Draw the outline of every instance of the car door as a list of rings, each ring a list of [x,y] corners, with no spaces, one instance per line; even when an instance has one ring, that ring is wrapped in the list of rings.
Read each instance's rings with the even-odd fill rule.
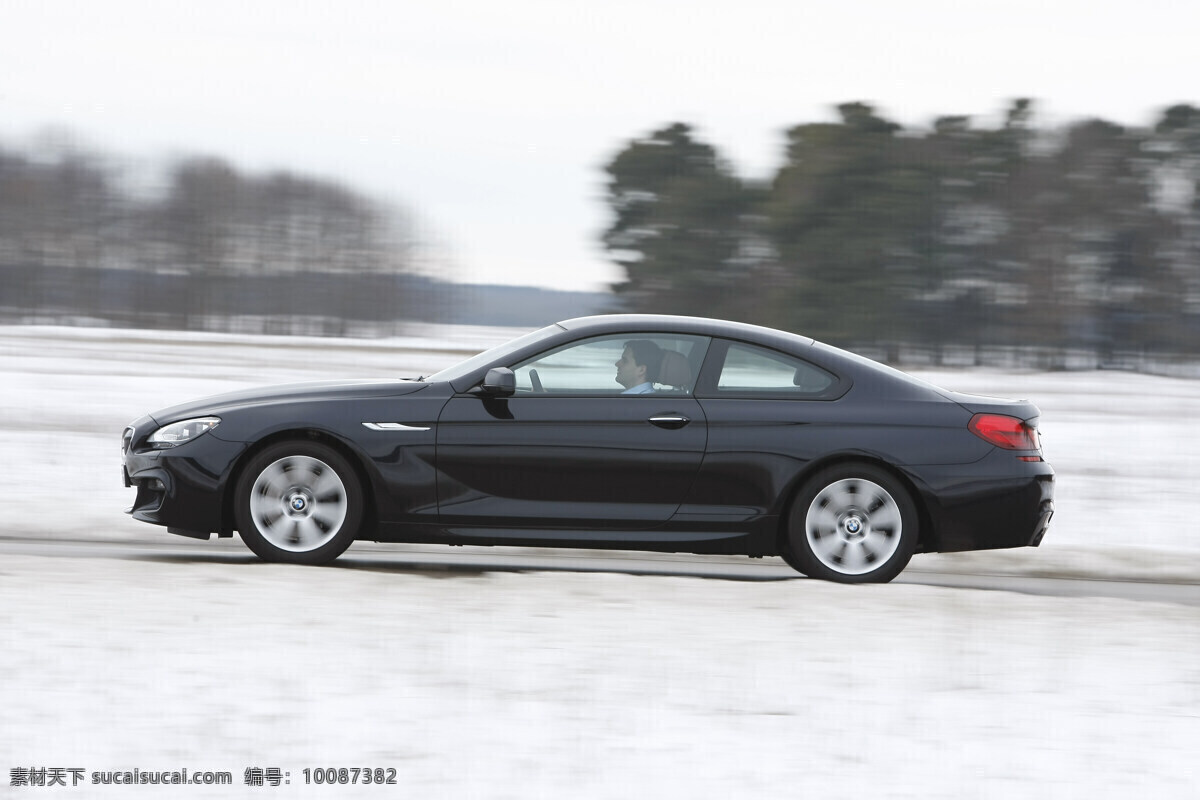
[[[506,398],[485,398],[467,393],[454,396],[444,407],[437,423],[438,516],[445,526],[465,525],[523,529],[632,530],[658,526],[670,518],[689,492],[705,451],[707,428],[702,409],[691,393],[691,377],[697,370],[709,340],[703,337],[651,334],[596,337],[567,345],[511,365],[517,377],[517,394]],[[648,391],[629,395],[615,377],[630,342],[652,342],[669,364],[656,363]]]

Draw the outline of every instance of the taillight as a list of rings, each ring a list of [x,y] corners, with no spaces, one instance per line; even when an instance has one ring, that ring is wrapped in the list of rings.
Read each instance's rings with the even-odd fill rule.
[[[1009,450],[1040,450],[1040,443],[1037,430],[1021,419],[1004,415],[980,413],[973,416],[968,425],[970,431],[984,440],[998,447]]]

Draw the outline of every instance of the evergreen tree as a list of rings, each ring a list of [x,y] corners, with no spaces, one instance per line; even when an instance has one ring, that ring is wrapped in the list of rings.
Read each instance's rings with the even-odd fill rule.
[[[713,147],[695,139],[688,124],[676,123],[630,143],[605,167],[609,176],[608,199],[616,219],[602,237],[614,260],[626,270],[627,280],[614,288],[630,311],[741,317],[753,303],[746,298],[753,290],[752,272],[760,260],[752,233],[752,192],[730,172]]]
[[[791,285],[777,294],[770,315],[779,324],[833,342],[870,341],[898,341],[913,334],[913,302],[929,289],[934,208],[934,175],[919,139],[897,135],[901,127],[878,116],[870,106],[860,103],[840,105],[841,122],[801,125],[788,131],[787,161],[774,181],[766,207],[769,231]]]

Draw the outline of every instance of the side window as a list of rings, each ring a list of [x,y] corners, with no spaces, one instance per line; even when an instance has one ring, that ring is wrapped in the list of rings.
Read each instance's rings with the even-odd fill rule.
[[[518,394],[557,396],[569,395],[674,394],[690,394],[700,365],[708,346],[709,338],[674,334],[647,333],[597,337],[543,353],[514,366]]]
[[[729,347],[716,387],[719,393],[807,396],[817,397],[827,392],[838,381],[835,376],[805,361],[768,349],[733,342]]]

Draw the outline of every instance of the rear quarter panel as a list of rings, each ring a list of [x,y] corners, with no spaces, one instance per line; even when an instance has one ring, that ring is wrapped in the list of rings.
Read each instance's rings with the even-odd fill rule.
[[[765,399],[700,399],[709,423],[708,448],[692,491],[680,514],[722,514],[732,519],[782,513],[791,495],[808,474],[826,464],[856,458],[885,462],[914,478],[922,466],[968,464],[984,458],[992,448],[966,430],[971,413],[939,397],[887,397],[860,389],[858,383],[845,397],[832,401]]]

